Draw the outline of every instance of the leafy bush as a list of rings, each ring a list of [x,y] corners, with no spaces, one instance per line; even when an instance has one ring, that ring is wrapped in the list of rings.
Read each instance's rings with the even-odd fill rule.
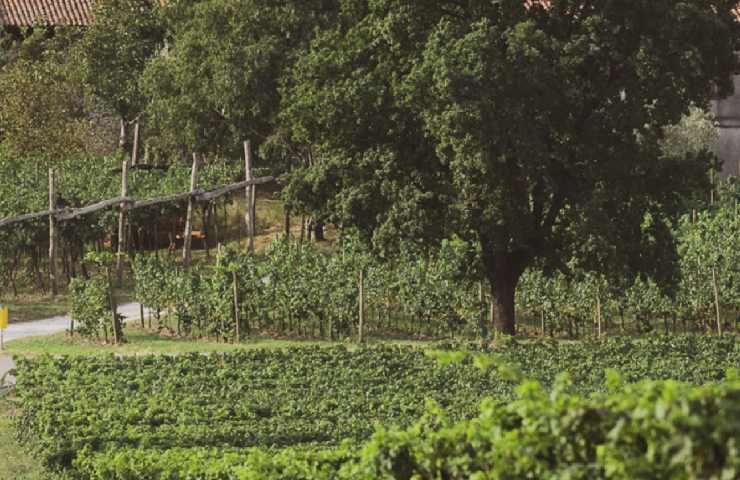
[[[387,428],[412,426],[424,413],[428,399],[445,409],[448,423],[476,418],[481,400],[489,396],[503,403],[516,399],[517,378],[531,378],[558,391],[558,375],[563,370],[573,379],[569,391],[583,396],[608,390],[604,372],[611,367],[620,370],[626,381],[675,379],[696,384],[724,380],[728,368],[740,368],[740,343],[733,337],[723,338],[690,336],[656,338],[645,341],[622,339],[574,344],[548,342],[502,343],[494,354],[476,352],[474,356],[441,344],[439,355],[408,347],[370,347],[349,351],[343,347],[255,350],[226,354],[125,358],[104,357],[20,359],[18,367],[22,415],[17,422],[19,434],[49,467],[79,474],[81,478],[235,478],[312,478],[307,472],[334,471],[337,464],[357,455],[359,444],[369,438],[379,423]],[[499,370],[478,366],[520,365],[521,374],[504,374]],[[435,357],[463,358],[462,362],[438,362]],[[598,420],[593,429],[607,428],[601,422],[616,416]],[[576,408],[573,421],[586,422]],[[587,437],[572,437],[577,443]]]
[[[111,313],[107,280],[96,277],[89,280],[78,278],[71,279],[70,288],[71,308],[70,315],[75,324],[75,332],[85,336],[98,336],[106,330],[107,322],[113,317]]]
[[[740,382],[736,377],[730,382],[696,387],[672,381],[655,381],[623,386],[609,394],[587,397],[569,392],[567,377],[561,379],[551,392],[536,382],[525,382],[517,388],[518,398],[510,403],[484,402],[479,417],[456,423],[435,407],[420,421],[408,429],[379,431],[365,446],[358,461],[349,463],[341,471],[341,479],[404,479],[430,478],[465,479],[471,478],[546,479],[732,479],[740,477]]]

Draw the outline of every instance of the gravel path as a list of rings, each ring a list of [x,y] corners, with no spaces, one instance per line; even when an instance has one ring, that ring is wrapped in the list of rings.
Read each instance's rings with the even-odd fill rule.
[[[11,341],[29,337],[46,336],[62,332],[68,329],[70,324],[70,319],[68,315],[36,321],[10,324],[8,329],[4,331],[4,339],[6,343]],[[126,321],[138,320],[140,315],[140,305],[137,303],[122,304],[118,308],[118,313],[124,316]],[[11,357],[0,353],[0,379],[15,366]],[[15,378],[11,377],[5,381],[13,382]],[[150,313],[145,308],[145,316]]]

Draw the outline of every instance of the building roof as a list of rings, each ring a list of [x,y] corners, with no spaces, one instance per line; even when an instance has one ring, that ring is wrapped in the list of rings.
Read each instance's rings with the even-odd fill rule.
[[[60,25],[83,26],[91,24],[95,0],[0,0],[0,26],[16,26],[21,27],[43,25]],[[538,4],[546,8],[550,7],[551,0],[524,0],[528,7]],[[740,5],[731,12],[740,20]]]
[[[94,4],[94,0],[0,0],[0,26],[15,26],[20,27],[46,25],[83,26],[91,23]]]

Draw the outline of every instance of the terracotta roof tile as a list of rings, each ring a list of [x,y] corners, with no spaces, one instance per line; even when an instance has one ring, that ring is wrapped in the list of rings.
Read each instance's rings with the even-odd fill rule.
[[[19,26],[50,25],[87,25],[91,23],[95,0],[0,0],[0,26],[6,25]],[[539,4],[547,9],[551,4],[551,0],[524,0],[526,5],[530,7]],[[740,5],[733,10],[733,14],[740,20]]]
[[[91,22],[94,4],[94,0],[0,0],[0,26],[6,25],[17,26],[56,25],[71,25],[76,26],[87,25]]]

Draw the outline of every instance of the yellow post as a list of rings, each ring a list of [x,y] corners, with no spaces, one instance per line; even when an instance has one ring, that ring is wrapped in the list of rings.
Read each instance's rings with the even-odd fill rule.
[[[9,311],[7,306],[0,305],[0,350],[4,350],[4,330],[8,328],[9,320]]]

